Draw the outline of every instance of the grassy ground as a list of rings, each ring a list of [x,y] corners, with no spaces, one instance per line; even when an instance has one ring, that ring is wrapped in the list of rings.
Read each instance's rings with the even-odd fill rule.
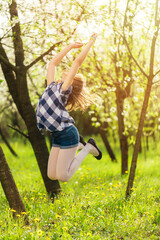
[[[100,139],[98,139],[104,154],[102,160],[98,161],[89,154],[86,159],[73,177],[69,182],[61,184],[63,192],[57,196],[54,203],[47,196],[39,170],[33,153],[29,143],[25,146],[20,142],[15,142],[11,144],[19,154],[19,159],[12,156],[3,144],[1,144],[7,160],[28,213],[30,222],[30,226],[24,226],[20,215],[16,221],[12,217],[12,211],[9,207],[4,194],[0,186],[0,233],[1,239],[9,240],[24,239],[38,239],[51,240],[58,239],[67,240],[74,239],[78,240],[121,239],[160,239],[160,159],[160,148],[150,150],[147,154],[147,159],[144,159],[144,154],[139,155],[138,165],[136,175],[134,186],[134,190],[131,197],[127,202],[125,199],[125,193],[128,175],[121,177],[120,172],[120,160],[117,164],[111,162]],[[117,157],[119,155],[118,149],[116,150]]]

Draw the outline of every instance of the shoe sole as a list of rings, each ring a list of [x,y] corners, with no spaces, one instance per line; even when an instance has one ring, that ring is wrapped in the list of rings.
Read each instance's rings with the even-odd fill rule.
[[[98,160],[100,160],[102,157],[102,153],[100,149],[98,147],[94,139],[92,138],[91,137],[88,141],[88,143],[92,144],[97,150],[98,150],[99,154],[98,156],[93,156]]]

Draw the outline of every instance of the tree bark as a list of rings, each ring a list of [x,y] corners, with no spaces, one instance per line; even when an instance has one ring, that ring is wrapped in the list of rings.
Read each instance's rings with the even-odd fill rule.
[[[11,94],[13,99],[16,104],[18,110],[26,125],[28,131],[29,139],[33,148],[40,169],[44,182],[47,191],[52,197],[60,191],[60,186],[57,180],[54,181],[50,180],[47,176],[47,166],[49,154],[48,151],[44,137],[42,136],[37,127],[36,120],[35,112],[31,104],[28,92],[27,82],[25,69],[23,67],[23,70],[19,69],[19,73],[17,73],[16,80],[19,86],[18,85],[16,89],[13,85],[14,83],[14,76],[12,72],[7,66],[2,63],[1,64],[3,73],[7,82],[9,88],[10,94]],[[1,54],[2,50],[2,48],[1,47],[0,52]]]
[[[156,41],[158,36],[159,26],[160,21],[158,17],[158,0],[156,0],[155,3],[155,22],[156,30],[153,36],[151,46],[150,61],[149,72],[147,88],[146,89],[143,103],[141,113],[138,129],[137,133],[136,138],[132,160],[129,178],[128,181],[128,183],[126,191],[126,197],[127,199],[130,195],[132,191],[135,174],[137,164],[137,160],[140,146],[142,133],[145,118],[149,100],[151,91],[152,84],[154,76],[155,76],[153,72],[154,70],[154,63],[155,51]],[[134,58],[134,60],[136,64],[136,60]],[[146,72],[144,75],[147,76]],[[137,66],[139,66],[138,63]]]
[[[116,91],[116,102],[117,108],[118,126],[118,130],[120,142],[121,154],[121,173],[122,175],[125,174],[126,171],[128,171],[128,143],[127,136],[124,135],[125,128],[124,123],[123,109],[124,101],[124,91],[119,88],[121,87],[117,86]]]
[[[128,82],[128,86],[125,89],[119,80],[121,77],[125,78],[125,74],[123,69],[123,75],[121,75],[121,71],[120,67],[117,66],[117,62],[119,61],[119,56],[121,60],[122,60],[120,55],[117,50],[114,55],[113,53],[113,59],[115,66],[116,80],[114,83],[114,84],[116,88],[116,93],[115,91],[116,97],[117,114],[118,122],[118,131],[120,144],[121,154],[121,174],[125,174],[126,171],[128,171],[128,143],[127,136],[124,135],[125,129],[125,127],[123,113],[124,99],[128,97],[129,95],[130,88],[131,82]],[[114,41],[114,45],[118,45],[119,43],[119,38],[117,42],[116,23],[117,5],[117,1],[115,0],[115,4],[114,17],[113,25],[115,32]]]
[[[148,82],[147,88],[145,94],[143,105],[142,107],[140,119],[137,133],[136,138],[135,146],[134,147],[134,151],[133,153],[131,166],[130,173],[129,177],[128,182],[126,193],[126,197],[129,197],[132,191],[133,184],[135,176],[136,167],[137,165],[137,161],[140,145],[141,141],[141,137],[144,123],[144,121],[147,109],[149,99],[151,90],[151,85],[152,79],[149,79]]]
[[[17,214],[26,213],[26,210],[19,193],[14,180],[11,172],[9,167],[7,163],[2,149],[0,145],[0,178],[1,184],[7,199],[9,203],[10,208],[14,210],[13,213],[13,217],[17,217]],[[29,221],[27,215],[23,215],[26,217],[24,219],[26,224],[29,224]]]
[[[99,132],[104,143],[108,153],[110,157],[113,162],[117,162],[117,160],[112,149],[106,135],[105,129],[104,131],[101,127],[99,130]]]

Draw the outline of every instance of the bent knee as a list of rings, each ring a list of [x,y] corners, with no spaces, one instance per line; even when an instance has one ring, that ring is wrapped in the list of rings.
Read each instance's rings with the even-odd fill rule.
[[[47,174],[48,178],[52,180],[56,180],[57,178],[55,174],[50,171],[48,171]]]
[[[59,181],[63,182],[67,182],[70,178],[71,177],[66,174],[64,173],[57,176],[57,177]]]

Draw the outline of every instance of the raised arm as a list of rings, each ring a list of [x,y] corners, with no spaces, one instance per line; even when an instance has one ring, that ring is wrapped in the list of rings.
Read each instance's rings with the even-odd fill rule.
[[[90,49],[94,43],[97,36],[97,34],[93,34],[90,39],[90,40],[85,47],[74,61],[72,66],[67,75],[62,86],[62,90],[64,91],[66,90],[72,85],[73,81],[74,78],[77,73],[79,68],[82,64],[86,57]]]
[[[59,64],[66,54],[72,49],[76,47],[76,48],[78,48],[84,45],[81,43],[76,43],[76,45],[75,47],[75,43],[71,43],[73,44],[70,44],[67,46],[52,59],[49,63],[47,73],[47,85],[48,85],[54,81],[55,81],[55,76],[56,66],[59,65]]]

